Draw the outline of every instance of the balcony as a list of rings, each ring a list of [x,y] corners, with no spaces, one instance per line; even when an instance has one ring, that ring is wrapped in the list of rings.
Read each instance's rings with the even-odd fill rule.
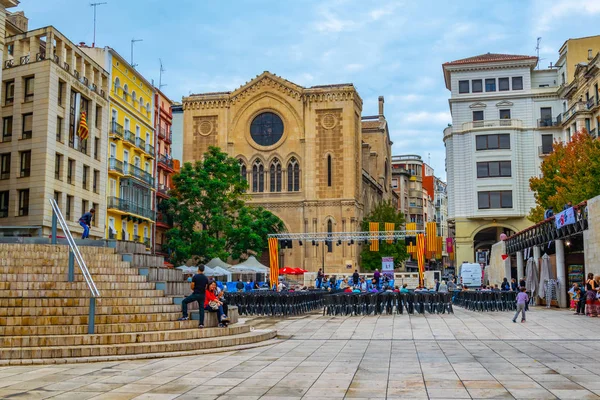
[[[122,126],[115,121],[112,121],[111,126],[110,134],[114,137],[116,137],[122,139],[124,134],[123,131],[123,126]]]
[[[159,128],[158,132],[158,136],[159,138],[164,140],[166,137],[166,129],[164,128]]]
[[[163,184],[159,184],[157,189],[158,193],[164,196],[165,197],[169,197],[168,193],[171,189],[165,185]]]
[[[172,170],[173,168],[173,161],[171,157],[164,154],[159,154],[158,156],[158,160],[159,166],[161,163],[164,167]]]
[[[544,157],[552,153],[553,152],[553,148],[551,147],[542,146],[538,146],[538,156],[543,157]]]
[[[153,210],[145,208],[138,206],[135,202],[123,199],[116,197],[108,197],[108,203],[107,207],[110,209],[115,209],[124,212],[134,214],[155,221],[155,214]]]
[[[123,162],[112,157],[109,160],[109,171],[115,171],[119,173],[123,173]]]
[[[137,242],[139,242],[141,238],[139,235],[133,235],[133,240]]]
[[[539,119],[537,120],[538,124],[537,123],[538,128],[548,128],[559,127],[561,124],[561,118],[559,117],[557,118],[547,118]]]
[[[594,128],[589,131],[589,135],[595,138],[597,137],[597,128]]]
[[[594,96],[587,100],[586,105],[587,109],[589,110],[593,108],[597,105],[598,105],[598,99]]]
[[[171,228],[173,224],[172,218],[167,215],[163,213],[157,213],[157,217],[156,221],[158,225],[167,228]]]
[[[124,163],[123,171],[125,175],[129,175],[134,177],[138,179],[151,186],[154,186],[154,180],[153,176],[149,173],[136,166],[126,163]]]
[[[136,143],[135,133],[134,135],[134,133],[128,130],[124,130],[124,137],[125,141],[133,145],[137,144]]]
[[[155,147],[148,143],[146,143],[145,152],[149,154],[152,157],[156,156],[155,155]]]
[[[467,131],[475,129],[482,129],[505,128],[522,128],[522,121],[517,119],[499,119],[497,120],[485,120],[473,121],[467,122],[462,124],[462,131]]]
[[[142,138],[138,137],[136,137],[135,140],[135,144],[136,146],[144,151],[145,151],[146,143]]]
[[[147,248],[150,248],[151,246],[151,239],[149,238],[144,238],[143,242]]]
[[[567,111],[562,114],[562,120],[565,122],[575,115],[576,114],[580,112],[588,111],[587,107],[583,101],[576,103],[572,106]]]

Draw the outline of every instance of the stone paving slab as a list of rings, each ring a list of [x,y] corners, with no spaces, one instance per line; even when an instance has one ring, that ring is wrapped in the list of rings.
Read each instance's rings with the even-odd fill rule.
[[[0,367],[0,399],[146,399],[150,400],[233,399],[249,400],[254,399],[473,399],[600,399],[600,380],[598,362],[600,351],[600,319],[575,316],[570,312],[535,308],[528,315],[527,324],[513,324],[509,313],[478,313],[457,309],[455,315],[407,315],[356,317],[333,317],[316,314],[286,319],[254,318],[247,322],[258,328],[276,328],[283,340],[271,346],[231,352],[172,358],[70,365]]]

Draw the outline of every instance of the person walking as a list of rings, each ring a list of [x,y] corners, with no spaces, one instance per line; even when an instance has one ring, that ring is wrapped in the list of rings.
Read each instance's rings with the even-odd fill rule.
[[[79,221],[80,226],[83,228],[82,239],[85,239],[89,237],[89,233],[91,224],[91,222],[95,213],[95,209],[92,208],[87,212],[83,214]]]
[[[208,285],[208,278],[204,274],[205,266],[201,263],[198,267],[198,273],[193,276],[191,286],[193,293],[185,298],[182,302],[182,316],[179,321],[189,320],[188,313],[188,304],[197,301],[199,305],[199,328],[204,328],[204,307],[206,292]]]
[[[322,269],[319,269],[317,275],[317,289],[321,289],[324,277],[324,273],[323,273]]]
[[[373,277],[375,280],[376,287],[379,289],[380,279],[381,279],[381,275],[378,269],[375,269],[373,276]]]
[[[525,308],[529,300],[529,298],[524,287],[523,287],[519,290],[521,290],[517,295],[516,299],[517,303],[517,309],[513,319],[512,320],[513,323],[516,323],[516,320],[520,312],[522,316],[521,322],[523,323],[527,321],[526,320]]]
[[[353,279],[353,285],[356,286],[359,284],[360,278],[359,274],[357,270],[355,270],[352,277]]]

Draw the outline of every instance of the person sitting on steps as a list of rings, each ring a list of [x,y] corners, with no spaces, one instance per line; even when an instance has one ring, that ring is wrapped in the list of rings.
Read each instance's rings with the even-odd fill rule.
[[[218,312],[219,327],[226,327],[229,320],[223,309],[223,302],[219,298],[216,291],[217,286],[216,282],[212,281],[209,285],[206,291],[206,294],[204,302],[204,309],[210,312]]]
[[[208,278],[204,274],[205,267],[202,264],[198,266],[198,273],[194,275],[190,286],[193,291],[193,293],[185,298],[182,302],[182,316],[179,321],[189,320],[188,313],[188,304],[197,301],[199,305],[199,328],[204,328],[204,311],[205,295],[208,283]]]

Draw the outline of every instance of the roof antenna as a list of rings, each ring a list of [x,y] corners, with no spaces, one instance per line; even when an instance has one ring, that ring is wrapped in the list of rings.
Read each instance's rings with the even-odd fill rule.
[[[101,5],[105,5],[109,3],[106,2],[98,2],[94,3],[90,3],[90,6],[94,8],[94,12],[93,29],[93,37],[92,48],[95,47],[96,37],[96,14],[97,6]]]
[[[135,68],[137,65],[138,64],[134,64],[134,46],[135,42],[139,42],[144,40],[142,39],[137,39],[133,38],[131,41],[131,65],[135,70]]]
[[[167,86],[167,84],[162,84],[162,76],[163,72],[167,72],[166,71],[163,66],[162,61],[159,57],[160,66],[159,83],[159,90],[163,90],[162,89],[163,86]]]

